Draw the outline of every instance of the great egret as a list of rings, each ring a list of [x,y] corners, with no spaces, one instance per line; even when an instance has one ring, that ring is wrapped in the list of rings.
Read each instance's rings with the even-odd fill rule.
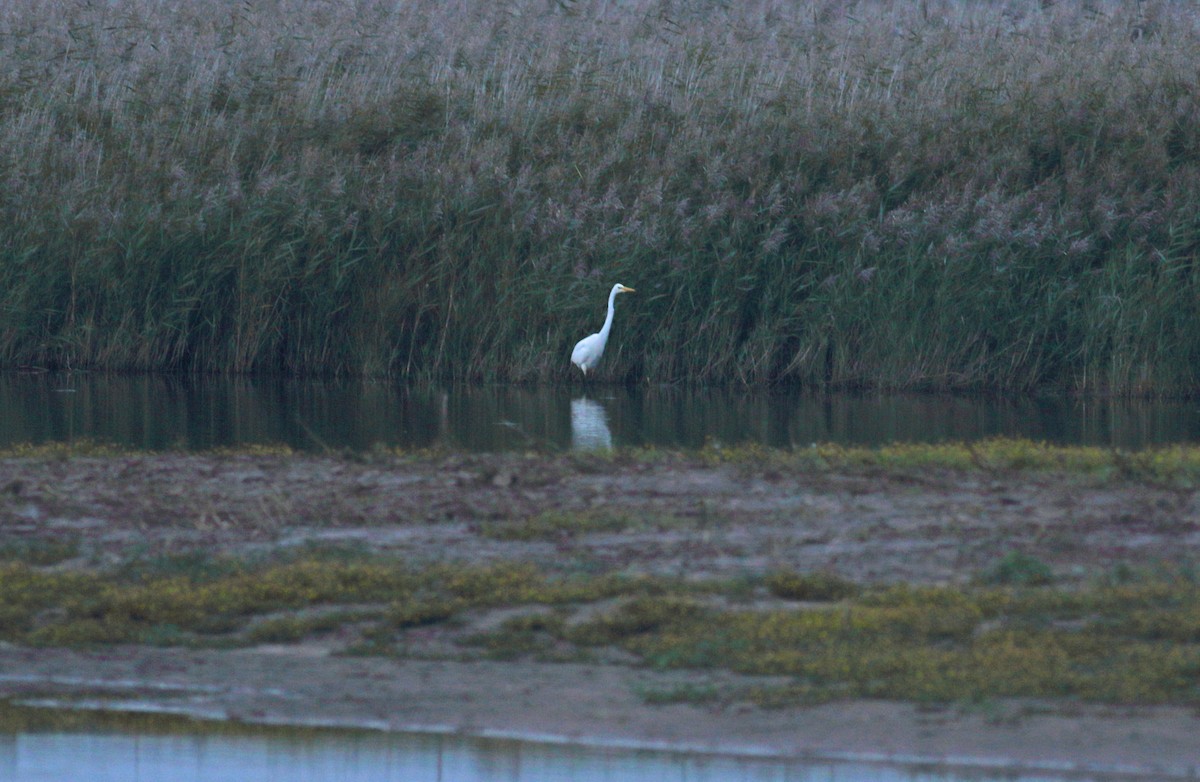
[[[577,343],[573,349],[571,356],[571,362],[580,368],[585,375],[598,364],[603,354],[611,328],[614,314],[614,302],[618,293],[633,293],[635,290],[618,283],[612,288],[608,300],[607,316],[600,331],[584,338]]]

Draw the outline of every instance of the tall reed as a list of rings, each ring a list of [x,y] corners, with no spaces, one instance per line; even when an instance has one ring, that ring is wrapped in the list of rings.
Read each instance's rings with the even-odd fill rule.
[[[0,362],[239,372],[259,370],[525,381],[567,377],[569,347],[601,324],[606,290],[619,280],[639,290],[622,301],[600,376],[609,380],[833,383],[899,388],[1062,388],[1123,393],[1190,393],[1200,365],[1200,96],[1200,21],[1188,3],[874,2],[513,0],[509,2],[226,0],[8,0],[0,18]]]

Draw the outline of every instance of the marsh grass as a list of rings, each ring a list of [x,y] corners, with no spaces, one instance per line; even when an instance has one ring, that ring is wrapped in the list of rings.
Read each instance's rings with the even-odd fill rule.
[[[1189,75],[1200,54],[1198,15],[1185,3],[774,2],[735,3],[368,2],[346,5],[279,0],[250,4],[12,0],[0,20],[0,361],[8,364],[206,371],[260,370],[522,380],[566,377],[569,347],[602,319],[604,291],[618,279],[639,289],[622,303],[601,379],[824,383],[912,388],[1025,388],[1044,385],[1123,393],[1194,392],[1200,349],[1197,267],[1200,100]]]
[[[991,438],[972,442],[951,441],[939,443],[900,443],[877,447],[818,444],[793,450],[769,449],[757,444],[728,447],[706,447],[693,456],[706,465],[728,465],[746,470],[783,469],[825,471],[860,471],[905,474],[941,470],[975,473],[1038,472],[1099,481],[1127,481],[1193,486],[1200,480],[1200,449],[1186,444],[1149,447],[1133,451],[1101,446],[1068,446],[1017,438]],[[646,452],[640,458],[647,460],[676,458],[669,454]]]
[[[564,620],[561,616],[537,613],[512,617],[506,620],[496,630],[469,635],[461,641],[464,645],[481,649],[487,658],[495,660],[536,659],[540,661],[553,661],[578,660],[582,656],[575,652],[563,652],[561,641],[564,629]]]
[[[135,579],[123,571],[65,571],[14,564],[0,565],[0,640],[31,645],[88,646],[121,643],[215,647],[294,642],[336,633],[348,654],[405,655],[409,633],[440,627],[467,657],[553,661],[594,659],[614,651],[651,668],[711,671],[784,678],[782,683],[752,686],[746,694],[765,706],[857,696],[945,702],[1009,696],[1078,698],[1102,702],[1200,704],[1200,585],[1193,572],[1129,573],[1068,588],[1034,582],[940,586],[838,584],[837,595],[795,604],[791,589],[805,574],[759,580],[756,593],[759,599],[787,584],[788,602],[725,600],[722,584],[609,575],[556,575],[525,564],[447,565],[413,570],[396,561],[342,562],[306,558],[285,563],[247,562],[243,568],[208,568],[194,577],[153,575]],[[472,625],[473,619],[495,609],[521,611],[486,630]],[[666,701],[707,699],[707,690],[648,695]]]
[[[17,538],[0,541],[0,562],[17,561],[40,567],[60,564],[79,556],[81,551],[81,541],[77,535],[61,537],[51,537],[27,539]]]
[[[638,688],[637,692],[644,702],[653,705],[664,705],[682,703],[697,705],[719,702],[730,697],[730,693],[715,684],[707,683],[692,683],[688,682],[668,687],[644,687]]]
[[[801,573],[782,571],[767,574],[765,586],[772,595],[783,599],[799,601],[815,601],[819,602],[836,601],[856,596],[860,591],[860,585],[831,573],[818,572],[810,573]]]
[[[981,576],[986,583],[1019,586],[1045,585],[1053,582],[1053,570],[1046,563],[1034,556],[1015,551],[1007,554]]]
[[[245,641],[252,644],[261,643],[292,643],[337,631],[346,626],[352,626],[366,621],[378,619],[381,611],[366,609],[354,610],[353,609],[323,611],[308,615],[297,615],[270,617],[251,623],[245,634]]]
[[[939,701],[970,701],[985,697],[1073,697],[1106,702],[1143,703],[1197,703],[1200,697],[1195,678],[1200,665],[1195,621],[1200,602],[1193,582],[1142,584],[1127,590],[1096,589],[1075,593],[1045,589],[1037,592],[892,587],[831,608],[767,611],[713,611],[680,616],[655,629],[612,639],[653,666],[726,669],[748,674],[790,676],[792,684],[754,689],[751,697],[767,706],[848,697],[876,697]]]
[[[1028,472],[1054,474],[1097,481],[1131,481],[1187,487],[1200,482],[1200,447],[1187,444],[1149,446],[1135,450],[1101,446],[1062,445],[1020,438],[993,437],[985,440],[857,446],[823,443],[789,449],[767,447],[758,443],[730,445],[710,444],[696,450],[682,451],[658,448],[620,448],[603,455],[525,451],[520,469],[533,476],[557,475],[564,471],[586,474],[604,473],[618,467],[691,464],[706,467],[729,467],[756,475],[784,470],[806,472],[846,471],[909,474],[933,470],[1000,474]],[[478,534],[500,540],[546,540],[585,534],[665,529],[717,522],[701,512],[693,517],[667,514],[635,515],[611,510],[595,509],[574,511],[548,511],[527,517],[480,523]],[[70,443],[16,444],[0,450],[0,458],[52,462],[74,459],[153,458],[157,452],[83,442]],[[476,470],[480,478],[489,481],[509,468],[495,466],[487,456],[475,464],[460,455],[422,450],[389,449],[369,455],[372,464],[437,462]],[[293,549],[290,557],[361,562],[370,549],[359,543],[309,544]],[[136,561],[138,569],[184,570],[217,566],[220,561],[194,552]],[[67,556],[78,541],[43,539],[10,543],[14,552],[25,546],[46,551],[30,551],[30,556]],[[223,448],[201,455],[213,458],[244,457],[271,459],[294,456],[293,452],[250,446],[244,449]],[[23,489],[17,481],[0,492],[0,499],[19,496]],[[332,455],[353,462],[362,462],[362,453]],[[0,562],[7,558],[0,540]]]
[[[20,703],[0,699],[0,730],[7,734],[79,732],[125,733],[132,735],[256,737],[275,737],[286,740],[293,740],[317,730],[323,735],[361,736],[363,731],[352,728],[299,728],[293,725],[275,725],[250,722],[238,719],[213,719],[161,712],[122,711],[103,709],[46,707],[29,705],[24,697]],[[128,695],[128,690],[99,688],[93,690],[77,691],[76,695],[81,701],[119,699]],[[60,702],[64,700],[61,692],[51,692],[46,695],[52,700]],[[170,697],[162,692],[160,697]]]

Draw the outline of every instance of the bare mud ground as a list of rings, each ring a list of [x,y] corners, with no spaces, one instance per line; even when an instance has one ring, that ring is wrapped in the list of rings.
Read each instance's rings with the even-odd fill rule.
[[[1014,550],[1035,555],[1064,580],[1082,579],[1117,568],[1195,563],[1200,547],[1200,510],[1196,491],[1120,480],[1025,472],[791,470],[750,464],[709,464],[697,459],[554,456],[495,456],[357,459],[292,455],[162,455],[0,460],[0,529],[5,541],[56,536],[77,540],[88,563],[191,550],[237,553],[315,542],[347,542],[417,562],[531,561],[549,569],[568,561],[597,569],[696,576],[733,576],[784,568],[830,571],[861,582],[965,583]],[[792,757],[897,759],[1175,777],[1200,776],[1200,714],[1183,708],[1117,707],[1055,702],[933,706],[880,702],[844,702],[804,708],[762,709],[746,703],[651,705],[638,695],[650,688],[709,679],[718,674],[652,671],[614,661],[598,665],[342,657],[334,641],[224,651],[127,647],[79,650],[0,647],[0,698],[53,695],[156,704],[171,711],[251,721],[367,726],[773,754]],[[591,509],[688,521],[650,529],[516,541],[479,534],[486,525],[549,511]]]

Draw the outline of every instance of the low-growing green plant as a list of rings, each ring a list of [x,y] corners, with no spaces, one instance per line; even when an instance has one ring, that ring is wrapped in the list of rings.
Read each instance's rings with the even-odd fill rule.
[[[809,573],[781,572],[770,573],[766,578],[766,587],[772,595],[788,600],[809,601],[836,601],[855,596],[860,593],[860,588],[856,583],[833,574],[821,572]]]
[[[0,596],[6,596],[9,616],[5,625],[12,633],[24,629],[29,642],[68,645],[136,640],[149,628],[171,626],[188,635],[232,634],[244,626],[250,617],[284,609],[295,609],[318,605],[376,603],[392,600],[412,588],[412,574],[396,565],[339,563],[311,560],[255,568],[227,563],[217,573],[206,567],[187,575],[154,575],[143,573],[131,580],[127,572],[119,571],[108,577],[95,573],[46,573],[18,565],[0,567]],[[52,609],[62,614],[58,619],[38,621],[39,613]]]
[[[46,624],[32,629],[19,638],[33,645],[74,647],[135,642],[141,640],[142,628],[127,618],[112,618],[74,617]],[[173,625],[154,625],[143,629],[154,636],[160,635],[165,627],[170,627],[172,634],[178,637],[179,629]]]
[[[17,443],[8,445],[0,450],[0,458],[33,459],[47,461],[59,461],[79,457],[106,457],[122,455],[128,452],[127,448],[84,438],[65,441],[51,441],[39,443]]]
[[[292,643],[317,635],[334,631],[347,625],[378,618],[379,611],[355,611],[346,610],[321,612],[311,615],[287,616],[274,617],[255,622],[249,627],[245,635],[245,640],[250,643]]]
[[[77,535],[62,538],[11,539],[0,544],[0,562],[16,562],[36,566],[47,566],[59,564],[79,556],[80,540]]]
[[[612,610],[569,628],[565,635],[572,642],[583,645],[599,645],[620,643],[632,638],[654,633],[671,626],[706,615],[706,610],[693,601],[671,596],[657,596],[639,597],[623,603]]]
[[[541,613],[532,613],[506,619],[496,630],[470,635],[462,641],[466,645],[482,649],[488,659],[501,660],[511,660],[523,657],[531,657],[541,660],[551,659],[557,638],[563,634],[564,622],[560,616]]]
[[[1050,584],[1055,577],[1049,565],[1037,558],[1019,551],[1013,551],[1006,555],[991,568],[983,574],[983,578],[987,583],[1023,586]]]
[[[645,703],[653,705],[664,705],[681,703],[696,705],[701,705],[715,702],[721,700],[725,695],[719,686],[712,684],[700,684],[688,682],[667,687],[643,687],[637,688],[637,693]]]
[[[193,583],[209,582],[245,571],[247,563],[237,558],[215,556],[203,549],[152,556],[131,556],[121,562],[118,572],[126,581],[144,583],[167,578],[184,578]]]
[[[399,629],[406,629],[440,623],[450,619],[470,603],[463,601],[434,598],[425,600],[414,599],[396,603],[389,608],[383,619],[383,626]]]
[[[961,472],[1042,472],[1079,476],[1097,480],[1135,480],[1192,487],[1200,480],[1200,448],[1191,445],[1155,446],[1129,451],[1091,446],[1067,446],[1018,438],[997,437],[973,442],[907,443],[873,447],[822,443],[793,450],[767,449],[760,446],[704,448],[694,457],[704,463],[748,466],[753,469],[844,470],[879,470],[895,472],[942,470]],[[662,453],[657,458],[672,458]]]
[[[235,719],[216,719],[196,717],[162,711],[125,711],[113,709],[75,708],[48,708],[0,699],[0,731],[6,734],[76,732],[119,733],[129,735],[180,737],[189,736],[275,737],[287,740],[313,735],[315,729],[286,725],[274,725]],[[56,695],[56,699],[66,700],[71,696],[83,701],[127,698],[128,689],[96,687],[75,691],[72,696]],[[353,735],[360,732],[354,729],[317,728],[324,735],[338,734]]]
[[[777,574],[777,590],[802,602],[764,606],[724,599],[723,582],[681,581],[601,575],[571,577],[515,562],[487,565],[445,564],[417,570],[369,555],[362,563],[345,558],[242,562],[241,567],[130,579],[123,570],[66,571],[0,564],[0,640],[25,644],[84,646],[120,643],[213,646],[295,642],[316,634],[346,630],[347,653],[403,655],[436,624],[439,643],[460,642],[463,650],[497,659],[573,660],[619,655],[656,669],[709,669],[737,674],[786,677],[784,684],[755,684],[748,696],[765,705],[846,697],[870,697],[936,701],[972,701],[996,697],[1078,698],[1103,702],[1200,704],[1200,585],[1189,570],[1160,569],[1065,586],[1017,576],[940,586],[898,584],[849,587],[827,582],[815,600],[809,583]],[[511,616],[488,630],[473,629],[471,622],[499,608]],[[684,700],[707,697],[704,692],[678,690]]]

